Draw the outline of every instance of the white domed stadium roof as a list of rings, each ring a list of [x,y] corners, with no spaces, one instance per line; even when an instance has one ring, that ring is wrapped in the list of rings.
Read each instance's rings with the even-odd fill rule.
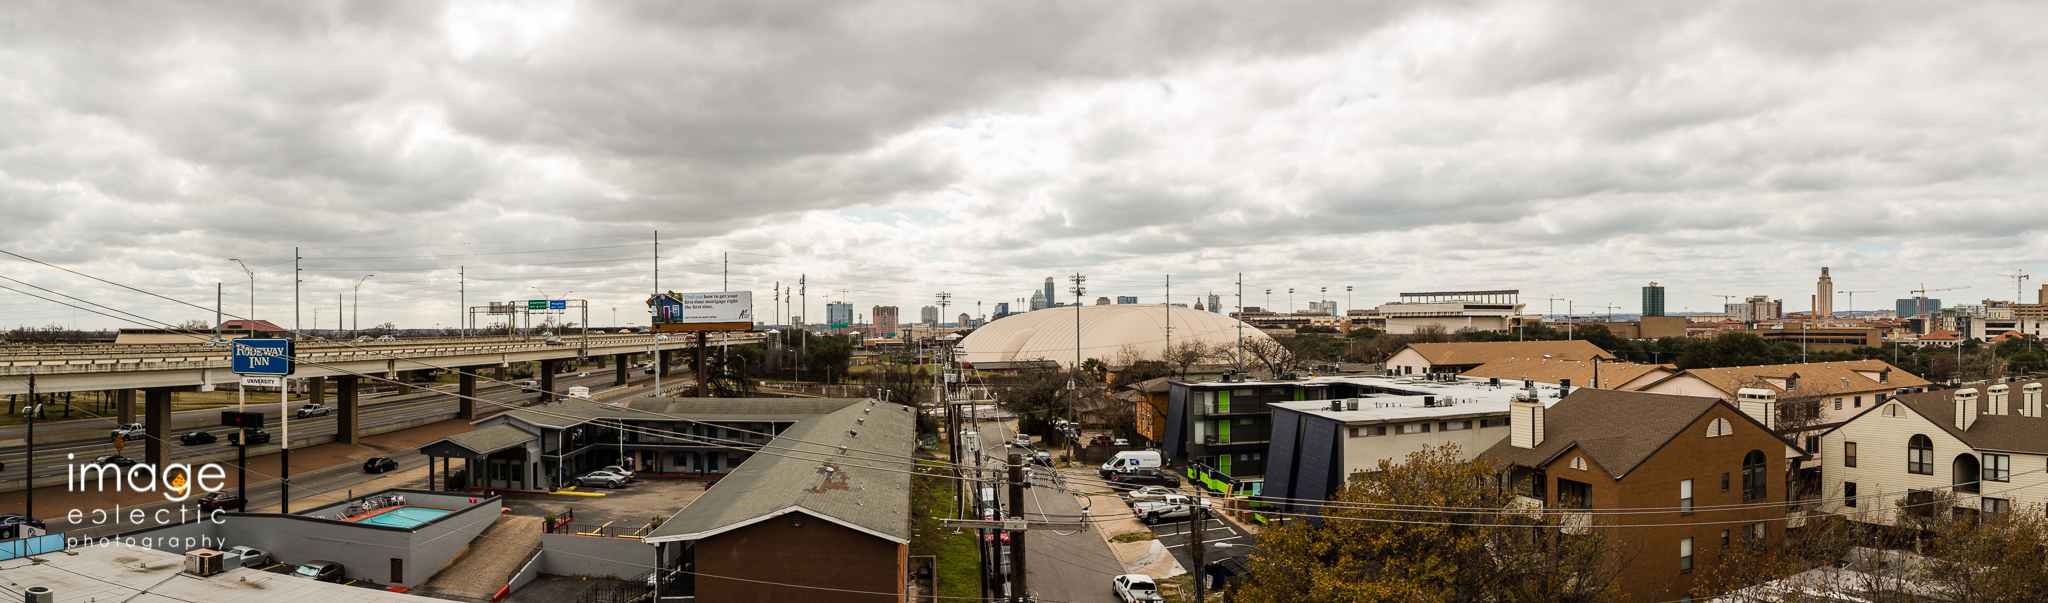
[[[961,358],[968,363],[1007,361],[1050,360],[1069,366],[1075,357],[1077,312],[1074,307],[1057,307],[1008,316],[972,331],[960,344]],[[1144,359],[1161,359],[1166,346],[1167,306],[1155,304],[1080,305],[1080,358],[1097,358],[1107,362],[1115,360],[1127,345],[1134,346]],[[1174,344],[1197,339],[1210,346],[1236,348],[1241,322],[1227,315],[1181,307],[1171,307]],[[1271,338],[1246,324],[1241,332],[1246,341]]]

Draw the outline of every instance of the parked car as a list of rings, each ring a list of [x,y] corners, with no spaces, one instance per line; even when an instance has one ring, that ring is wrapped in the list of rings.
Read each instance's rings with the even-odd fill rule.
[[[1130,443],[1128,439],[1119,438],[1112,441],[1112,446],[1125,447],[1130,446]]]
[[[119,455],[100,455],[86,465],[88,467],[110,465],[125,469],[126,468],[136,465],[138,461]]]
[[[398,469],[398,463],[393,459],[385,457],[373,457],[365,462],[363,468],[366,473],[381,473]]]
[[[1175,490],[1162,486],[1147,486],[1130,491],[1125,494],[1126,502],[1134,507],[1138,502],[1158,501],[1169,495],[1178,494]]]
[[[268,443],[272,440],[272,435],[265,430],[256,428],[246,429],[248,436],[248,443],[252,445]],[[230,432],[226,438],[231,445],[241,445],[241,434],[236,432]]]
[[[146,436],[146,429],[142,423],[127,423],[119,426],[111,432],[111,436],[116,439],[127,440],[133,440],[140,439]]]
[[[1156,585],[1149,576],[1142,574],[1127,574],[1114,577],[1112,581],[1113,590],[1119,600],[1128,603],[1150,603],[1164,601],[1159,593]]]
[[[0,526],[24,525],[28,525],[39,528],[45,527],[45,523],[40,520],[33,519],[23,515],[12,513],[0,513]]]
[[[305,405],[296,411],[297,418],[303,419],[328,415],[333,413],[332,408],[323,405],[310,403]]]
[[[1132,469],[1125,471],[1114,473],[1109,477],[1112,487],[1117,489],[1134,488],[1142,486],[1164,486],[1170,488],[1177,488],[1180,484],[1179,478],[1156,469]]]
[[[585,371],[580,373],[576,376],[581,377],[587,377],[589,376],[589,372]]]
[[[232,492],[224,491],[218,491],[209,493],[197,499],[197,506],[202,511],[211,511],[221,509],[240,509],[246,501],[241,497]]]
[[[313,560],[300,565],[294,572],[298,576],[311,578],[318,581],[331,582],[341,582],[345,566],[337,562],[321,560]]]
[[[1015,446],[1023,448],[1029,448],[1031,444],[1029,435],[1019,433],[1015,435],[1013,439]]]
[[[635,471],[628,470],[619,465],[609,465],[599,469],[602,471],[619,474],[626,477],[629,484],[636,478],[637,474]]]
[[[223,552],[227,562],[232,567],[268,566],[271,562],[271,556],[267,552],[247,546],[235,546]]]
[[[620,488],[631,480],[627,476],[602,470],[591,472],[579,477],[574,480],[577,486],[584,487],[599,485],[614,489]]]
[[[180,438],[180,442],[187,446],[192,446],[213,443],[218,441],[218,437],[210,432],[198,431],[183,434]]]
[[[1166,519],[1188,518],[1196,501],[1186,496],[1177,494],[1170,494],[1157,501],[1150,501],[1138,503],[1133,506],[1133,513],[1149,525],[1158,523]],[[1202,499],[1199,504],[1206,509],[1214,506],[1210,499]]]

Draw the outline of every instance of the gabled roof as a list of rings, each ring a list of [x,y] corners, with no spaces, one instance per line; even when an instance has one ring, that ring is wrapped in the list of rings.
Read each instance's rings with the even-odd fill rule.
[[[1974,449],[2035,454],[2048,454],[2048,417],[2031,417],[2018,415],[2025,385],[2039,383],[2048,389],[2048,380],[2008,382],[2007,415],[1980,414],[1967,431],[1955,427],[1955,396],[1961,389],[1944,390],[1900,395],[1895,400],[1909,407]],[[1990,411],[1989,385],[1973,386],[1978,393],[1978,407],[1981,414]]]
[[[1444,343],[1412,343],[1404,347],[1416,352],[1432,364],[1452,366],[1477,365],[1512,358],[1542,358],[1547,355],[1555,359],[1582,360],[1597,358],[1610,359],[1615,357],[1596,346],[1583,340],[1564,341],[1472,342]]]
[[[1525,467],[1541,467],[1575,446],[1581,449],[1616,480],[1623,478],[1713,407],[1728,405],[1717,398],[1580,388],[1545,411],[1543,443],[1528,449],[1513,447],[1512,438],[1505,438],[1484,452],[1482,456]],[[1768,433],[1768,429],[1739,412],[1755,429]]]
[[[647,542],[698,540],[791,513],[802,513],[898,543],[909,542],[909,498],[916,416],[909,407],[872,400],[840,400],[845,406],[833,412],[801,420],[764,445],[708,491],[675,514],[645,538]]]
[[[1171,389],[1172,377],[1160,377],[1127,385],[1127,389],[1133,390],[1144,393],[1169,393]]]
[[[500,424],[470,432],[454,435],[416,447],[424,452],[430,449],[434,452],[441,453],[451,452],[443,444],[457,446],[474,454],[470,455],[479,457],[524,444],[538,436],[510,425]]]
[[[1785,388],[1769,381],[1796,376],[1801,384],[1799,388],[1810,393],[1889,391],[1893,389],[1931,385],[1928,381],[1880,360],[1860,360],[1855,361],[1692,369],[1686,370],[1644,387],[1646,389],[1664,381],[1685,376],[1694,377],[1729,396],[1744,387],[1757,387],[1785,395]],[[1888,374],[1885,383],[1869,378],[1864,373]],[[1803,384],[1810,384],[1823,390],[1816,390]],[[1847,388],[1842,387],[1845,379],[1848,384]]]
[[[1560,383],[1560,379],[1570,379],[1574,386],[1618,389],[1622,385],[1650,373],[1659,372],[1670,374],[1677,372],[1673,365],[1643,364],[1628,362],[1597,362],[1593,360],[1568,360],[1553,358],[1507,358],[1489,362],[1462,373],[1466,377],[1488,378],[1497,377],[1506,380],[1528,379],[1543,383]],[[1596,370],[1601,383],[1593,383]]]
[[[1950,340],[1961,339],[1959,332],[1951,330],[1936,330],[1920,336],[1919,339],[1924,340]]]
[[[235,319],[222,322],[219,328],[223,330],[249,330],[253,329],[258,332],[284,332],[284,329],[267,320],[257,320]]]

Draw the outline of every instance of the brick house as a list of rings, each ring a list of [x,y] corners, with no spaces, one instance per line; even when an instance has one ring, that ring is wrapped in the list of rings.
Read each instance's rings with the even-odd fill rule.
[[[1707,567],[1747,542],[1770,548],[1783,547],[1787,460],[1806,456],[1782,440],[1754,416],[1716,398],[1582,388],[1546,409],[1541,402],[1513,401],[1509,437],[1480,456],[1509,464],[1507,478],[1530,503],[1549,508],[1586,509],[1589,513],[1569,520],[1596,528],[1601,524],[1627,524],[1609,533],[1635,556],[1618,578],[1630,601],[1675,601],[1688,596],[1698,568]],[[1670,510],[1601,516],[1602,509]],[[1763,403],[1752,411],[1766,415],[1775,409]]]

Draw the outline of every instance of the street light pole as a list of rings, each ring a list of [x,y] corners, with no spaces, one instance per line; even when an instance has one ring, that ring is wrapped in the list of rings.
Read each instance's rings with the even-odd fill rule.
[[[353,292],[353,309],[351,321],[351,330],[354,336],[359,336],[359,309],[360,311],[359,299],[360,285],[374,274],[361,277],[355,286]]]
[[[245,263],[238,259],[231,259],[231,261],[236,261],[245,271],[249,277],[250,285],[250,303],[251,307],[249,315],[247,318],[252,336],[255,328],[254,324],[255,316],[255,278],[252,270],[247,267]]]

